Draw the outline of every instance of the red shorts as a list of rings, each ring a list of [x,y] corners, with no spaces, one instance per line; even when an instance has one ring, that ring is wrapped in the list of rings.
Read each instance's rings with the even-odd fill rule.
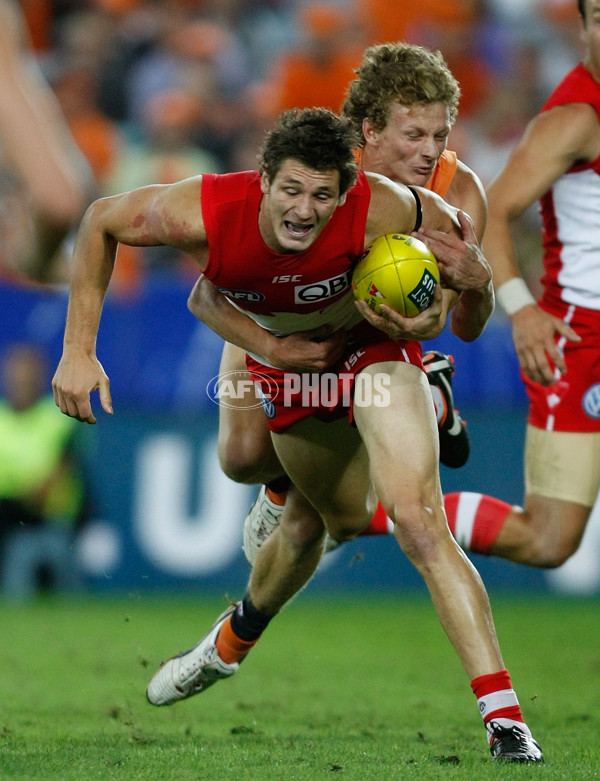
[[[298,374],[268,367],[246,355],[247,367],[259,391],[270,430],[278,433],[283,432],[299,420],[312,416],[325,422],[332,422],[346,416],[353,422],[353,404],[363,400],[375,399],[377,393],[385,393],[385,377],[378,386],[377,375],[373,380],[373,388],[370,384],[371,378],[364,376],[364,381],[356,379],[359,372],[367,366],[386,361],[399,361],[413,364],[423,370],[421,342],[403,340],[393,341],[381,331],[364,322],[359,324],[349,331],[348,341],[344,356],[338,364],[326,372]]]
[[[562,302],[555,306],[541,305],[544,310],[568,323],[582,338],[581,342],[571,342],[556,334],[556,341],[560,342],[567,369],[557,382],[550,386],[543,386],[530,380],[522,373],[530,403],[528,421],[532,425],[540,429],[571,432],[600,432],[600,312],[571,306]]]

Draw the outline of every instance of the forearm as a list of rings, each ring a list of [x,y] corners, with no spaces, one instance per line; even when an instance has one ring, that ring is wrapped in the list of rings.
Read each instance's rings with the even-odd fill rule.
[[[473,341],[481,335],[494,309],[495,301],[491,280],[486,287],[480,290],[467,290],[462,292],[452,311],[451,324],[451,331],[462,340],[466,342]]]
[[[97,334],[104,300],[113,271],[118,244],[116,240],[102,228],[102,221],[99,215],[103,209],[97,201],[87,211],[79,231],[73,252],[69,301],[64,338],[64,347],[79,350],[89,355],[94,354]]]
[[[234,307],[220,291],[205,277],[201,276],[192,290],[188,299],[188,308],[192,314],[204,323],[226,341],[246,351],[266,359],[270,353],[274,342],[277,338],[256,323],[249,317]]]
[[[484,253],[492,270],[495,289],[510,279],[520,275],[515,253],[508,217],[499,215],[491,215],[487,227],[482,246]]]

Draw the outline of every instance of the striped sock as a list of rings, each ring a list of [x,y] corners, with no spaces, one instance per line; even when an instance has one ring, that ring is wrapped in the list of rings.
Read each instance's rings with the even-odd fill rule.
[[[532,735],[524,721],[517,697],[512,685],[508,671],[504,669],[495,673],[478,676],[471,681],[471,687],[477,699],[478,707],[486,728],[492,722],[497,723],[505,727],[518,726],[525,734]]]
[[[449,528],[458,543],[464,550],[486,555],[490,554],[491,547],[497,538],[498,534],[513,506],[496,498],[478,493],[468,492],[458,492],[444,495],[444,499]]]

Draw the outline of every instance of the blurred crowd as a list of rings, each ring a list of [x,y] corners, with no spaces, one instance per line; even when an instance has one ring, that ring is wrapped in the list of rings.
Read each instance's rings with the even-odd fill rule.
[[[254,168],[263,131],[283,108],[319,104],[338,111],[364,48],[376,42],[403,39],[441,51],[460,84],[462,93],[458,119],[448,144],[487,184],[503,164],[509,150],[557,80],[580,58],[576,0],[252,0],[20,0],[32,37],[35,54],[60,103],[73,134],[96,176],[98,196],[123,191],[148,183],[171,182],[194,174]],[[121,248],[111,291],[123,294],[133,291],[151,275],[164,274],[194,278],[195,272],[186,256],[176,257],[170,250]],[[522,228],[525,252],[535,254],[539,238],[535,213]],[[6,181],[0,183],[0,200],[8,198]]]

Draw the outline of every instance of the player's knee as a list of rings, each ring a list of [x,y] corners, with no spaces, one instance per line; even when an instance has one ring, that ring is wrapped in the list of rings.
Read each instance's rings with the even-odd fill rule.
[[[443,518],[426,503],[417,499],[390,506],[387,510],[388,515],[394,524],[396,537],[403,551],[415,565],[425,564],[435,558],[438,554],[440,544],[444,542],[448,534]]]
[[[219,453],[219,461],[222,470],[227,477],[237,483],[250,484],[256,483],[255,475],[258,467],[252,458],[245,459],[244,454],[240,451],[231,453],[227,452],[223,454]]]
[[[577,550],[579,546],[580,540],[566,539],[551,539],[539,538],[533,548],[531,554],[531,559],[530,564],[541,568],[553,569],[562,566]]]
[[[237,483],[246,483],[250,484],[263,481],[255,479],[262,466],[262,453],[256,445],[256,441],[249,437],[237,436],[218,440],[218,455],[221,468],[225,475]]]
[[[325,531],[323,524],[318,518],[305,515],[294,516],[293,513],[288,512],[287,516],[283,518],[280,527],[281,532],[286,538],[295,548],[304,549],[309,548],[323,540]]]
[[[338,513],[332,516],[324,515],[323,520],[330,536],[339,542],[343,542],[352,540],[365,530],[373,516],[378,503],[378,499],[374,495],[367,500],[364,506],[358,501],[351,509],[346,508],[344,512]]]

